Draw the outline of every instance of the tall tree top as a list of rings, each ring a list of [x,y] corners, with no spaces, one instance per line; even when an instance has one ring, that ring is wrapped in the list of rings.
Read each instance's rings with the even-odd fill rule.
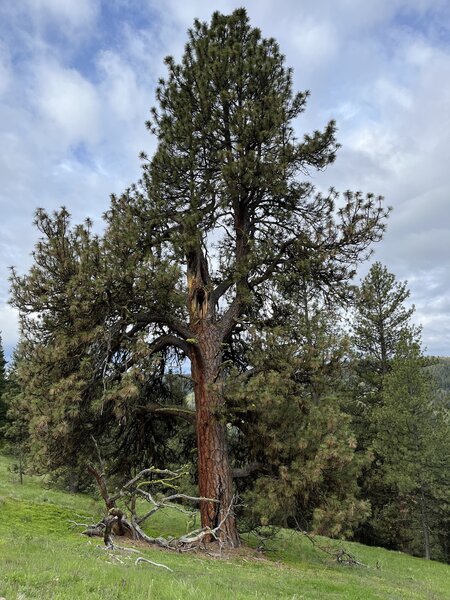
[[[364,257],[370,244],[381,237],[386,213],[377,197],[347,192],[341,210],[335,211],[336,192],[332,189],[326,196],[316,193],[311,183],[301,180],[312,170],[325,168],[334,161],[337,148],[335,123],[331,120],[323,129],[296,139],[294,122],[306,108],[308,92],[293,93],[292,70],[288,68],[275,40],[262,38],[260,30],[251,27],[245,9],[238,9],[228,16],[215,12],[209,24],[195,21],[180,64],[170,57],[166,59],[168,76],[160,80],[156,96],[159,105],[152,109],[148,128],[158,137],[158,148],[153,158],[144,165],[142,188],[136,188],[137,196],[147,197],[147,222],[154,233],[150,243],[163,244],[166,255],[182,261],[188,273],[188,284],[210,300],[208,314],[213,321],[217,316],[214,308],[225,294],[234,311],[222,321],[224,332],[247,305],[256,299],[254,293],[267,281],[289,272],[305,270],[305,263],[320,283],[334,294],[354,273],[354,265]]]
[[[370,356],[379,362],[381,371],[385,373],[388,369],[388,361],[393,358],[399,343],[406,335],[416,342],[419,338],[419,330],[411,324],[410,319],[414,312],[414,306],[407,307],[406,303],[410,295],[406,282],[398,282],[393,274],[388,271],[380,262],[375,262],[362,282],[357,295],[357,310],[355,326],[355,341],[357,348],[363,355]]]

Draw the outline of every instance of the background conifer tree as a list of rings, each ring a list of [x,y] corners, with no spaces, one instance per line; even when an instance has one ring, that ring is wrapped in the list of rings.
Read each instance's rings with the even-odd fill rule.
[[[373,452],[373,462],[364,472],[361,479],[362,493],[371,503],[372,515],[357,533],[357,538],[366,543],[378,544],[430,557],[431,547],[437,557],[446,553],[437,531],[443,523],[441,509],[447,505],[441,479],[447,468],[441,451],[446,449],[445,437],[448,433],[448,415],[445,408],[445,394],[437,392],[431,381],[429,361],[424,360],[420,350],[420,330],[410,322],[415,308],[406,306],[410,293],[405,282],[398,282],[393,274],[377,261],[371,268],[357,293],[353,342],[356,355],[350,380],[353,384],[353,402],[350,409],[359,447]]]
[[[6,407],[4,399],[6,388],[6,363],[2,341],[2,338],[0,334],[0,438],[1,436],[1,427],[4,425],[6,416]]]
[[[450,471],[450,414],[437,393],[429,372],[425,367],[427,362],[421,354],[419,344],[406,340],[398,345],[390,373],[385,377],[383,385],[383,402],[375,411],[376,436],[374,446],[385,481],[395,489],[395,495],[387,498],[383,506],[378,508],[372,522],[387,535],[396,533],[395,544],[402,549],[431,558],[448,560],[448,553],[442,543],[445,539],[450,505],[448,478]],[[397,522],[393,527],[393,517],[397,513]]]
[[[238,479],[238,488],[244,499],[243,517],[247,526],[266,524],[296,527],[334,537],[347,537],[369,514],[369,504],[360,497],[357,480],[362,468],[368,461],[368,453],[356,451],[357,443],[351,428],[351,420],[342,408],[346,401],[347,390],[343,384],[348,360],[348,341],[337,325],[338,310],[329,303],[325,305],[313,282],[304,279],[295,291],[291,288],[289,308],[286,299],[278,319],[272,316],[272,326],[259,331],[255,324],[248,338],[247,369],[238,374],[232,372],[226,382],[227,400],[235,420],[235,435],[232,439],[232,450],[237,460],[250,462],[253,472],[242,468],[247,477]]]
[[[398,345],[408,339],[412,343],[420,341],[420,329],[412,324],[411,319],[415,309],[406,305],[410,295],[406,282],[397,281],[395,275],[391,273],[379,262],[375,262],[356,291],[352,328],[352,344],[354,355],[350,377],[351,385],[353,385],[353,412],[360,445],[366,448],[370,446],[373,439],[373,409],[382,402],[382,390],[384,377],[390,371],[392,361],[396,353]]]
[[[389,364],[396,352],[397,346],[406,332],[417,339],[419,332],[410,322],[415,308],[406,306],[410,293],[405,282],[396,281],[395,275],[391,273],[379,262],[375,262],[362,282],[357,292],[356,301],[356,310],[354,330],[354,344],[362,362],[372,373],[383,375],[389,371]]]

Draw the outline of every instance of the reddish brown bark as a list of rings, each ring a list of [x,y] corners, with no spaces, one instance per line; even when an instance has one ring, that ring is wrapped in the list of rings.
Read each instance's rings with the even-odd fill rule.
[[[233,496],[233,480],[228,455],[226,424],[224,417],[224,402],[220,387],[220,371],[222,359],[223,332],[215,322],[215,307],[208,294],[208,275],[206,262],[201,254],[189,257],[188,272],[190,328],[195,337],[195,344],[190,357],[196,407],[196,423],[198,462],[199,496],[215,499],[219,503],[201,502],[200,509],[202,527],[214,529],[220,524],[220,539],[229,546],[237,547],[240,543],[232,508]]]
[[[222,521],[220,537],[226,543],[234,547],[240,544],[234,516],[232,512],[233,490],[232,472],[229,463],[226,430],[226,424],[223,418],[223,400],[218,389],[218,377],[220,365],[220,343],[212,325],[197,333],[198,351],[192,361],[192,372],[196,405],[196,422],[198,457],[199,496],[217,499],[220,503],[202,502],[200,506],[202,526],[213,529],[219,525]]]

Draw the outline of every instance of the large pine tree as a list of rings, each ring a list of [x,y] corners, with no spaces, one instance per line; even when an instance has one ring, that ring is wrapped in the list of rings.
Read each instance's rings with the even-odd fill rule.
[[[171,326],[181,338],[194,340],[187,352],[191,360],[196,403],[200,495],[221,499],[220,509],[206,502],[202,507],[202,524],[214,526],[221,521],[232,500],[232,481],[227,456],[226,427],[217,417],[223,410],[223,398],[220,392],[220,377],[223,349],[238,323],[253,310],[263,286],[277,274],[289,271],[314,253],[318,274],[328,286],[348,277],[351,263],[359,259],[369,243],[380,236],[383,211],[374,201],[349,194],[338,220],[334,221],[334,193],[327,196],[315,195],[311,185],[300,181],[299,176],[311,169],[324,168],[334,160],[336,148],[334,123],[297,142],[292,123],[304,111],[307,93],[292,93],[292,74],[273,39],[262,39],[259,30],[250,28],[246,12],[241,9],[228,16],[214,14],[210,25],[195,21],[181,64],[169,58],[166,62],[169,74],[157,89],[158,107],[153,110],[149,127],[158,137],[158,149],[144,173],[145,192],[150,195],[170,245],[169,251],[182,262],[187,280],[188,321],[182,329]],[[233,544],[238,542],[232,519],[227,519],[226,534]]]
[[[69,322],[78,309],[101,328],[99,335],[79,329],[77,339],[83,339],[87,349],[81,362],[84,382],[115,381],[158,353],[164,366],[176,352],[190,360],[195,402],[199,495],[220,501],[201,503],[201,518],[203,527],[215,528],[220,524],[220,536],[227,545],[240,544],[232,509],[233,495],[232,472],[228,455],[225,399],[222,389],[225,357],[229,358],[235,332],[244,330],[257,314],[260,324],[274,315],[267,293],[274,281],[289,281],[307,270],[319,289],[337,298],[344,298],[356,264],[365,257],[371,243],[381,238],[386,214],[379,198],[347,192],[335,211],[336,192],[320,195],[302,177],[333,162],[337,148],[334,122],[298,141],[293,124],[305,109],[308,93],[293,94],[291,73],[275,40],[262,38],[259,30],[251,27],[244,8],[225,16],[215,12],[209,25],[195,20],[181,63],[166,58],[168,75],[157,87],[157,103],[147,127],[158,137],[158,148],[150,161],[145,158],[142,180],[119,198],[113,198],[102,245],[98,276],[93,269],[74,276],[79,288],[90,287],[93,293],[78,292],[74,282],[65,285],[74,303],[68,314]],[[47,292],[35,285],[31,295],[42,299],[39,305],[25,291],[34,280],[15,278],[15,303],[22,312],[39,312],[45,316],[52,311]],[[33,278],[40,269],[42,280],[52,265],[35,265]],[[64,260],[64,248],[56,250],[56,260]],[[94,369],[93,378],[86,377],[87,364]],[[52,293],[55,299],[61,291],[56,287]]]

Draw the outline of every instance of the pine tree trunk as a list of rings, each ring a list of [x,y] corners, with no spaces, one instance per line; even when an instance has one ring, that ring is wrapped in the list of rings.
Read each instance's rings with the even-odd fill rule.
[[[220,540],[227,545],[235,548],[240,545],[233,509],[233,481],[228,454],[226,424],[224,417],[224,400],[220,386],[220,371],[222,359],[222,335],[216,323],[215,306],[209,295],[209,285],[210,281],[207,261],[199,247],[187,255],[188,306],[190,319],[190,328],[196,339],[191,357],[191,367],[196,407],[196,422],[198,466],[199,496],[213,499],[219,502],[200,502],[201,526],[214,529],[220,524]]]
[[[19,454],[19,477],[20,483],[22,486],[23,482],[23,454],[22,445],[20,445]]]
[[[79,480],[78,473],[74,470],[76,469],[71,469],[69,473],[69,493],[74,494],[78,493],[79,485]]]
[[[198,350],[192,361],[192,373],[196,406],[196,422],[198,457],[199,496],[217,499],[220,503],[202,502],[200,507],[202,527],[216,528],[222,521],[220,538],[226,544],[233,547],[240,545],[235,519],[232,512],[233,490],[232,472],[229,463],[226,430],[226,424],[221,417],[224,405],[219,386],[221,355],[221,341],[213,324],[203,321],[197,329],[196,335]]]
[[[429,529],[428,522],[428,518],[426,506],[424,490],[421,484],[421,510],[422,526],[424,545],[424,558],[429,560],[431,558],[430,551]]]

